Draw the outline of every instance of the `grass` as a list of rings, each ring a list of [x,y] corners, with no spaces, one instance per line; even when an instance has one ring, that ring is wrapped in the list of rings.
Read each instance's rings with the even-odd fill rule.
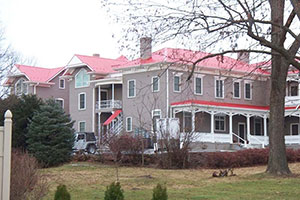
[[[129,167],[119,167],[120,181],[121,185],[125,192],[125,200],[151,200],[152,196],[152,190],[157,183],[166,184],[168,195],[170,200],[196,200],[213,199],[230,200],[241,199],[245,200],[262,199],[278,199],[282,200],[287,199],[300,199],[300,192],[299,188],[300,182],[300,176],[296,175],[300,173],[300,163],[292,163],[290,168],[294,174],[293,176],[280,178],[271,176],[264,174],[266,166],[234,169],[234,173],[238,176],[219,178],[212,178],[212,173],[216,170],[208,169],[174,170],[165,170],[149,168]],[[50,183],[50,190],[45,200],[53,199],[55,190],[58,184],[66,184],[68,190],[71,194],[72,200],[93,200],[104,199],[104,193],[107,185],[116,180],[115,169],[111,166],[94,163],[81,162],[83,163],[71,163],[57,168],[43,169],[41,172],[47,176]]]

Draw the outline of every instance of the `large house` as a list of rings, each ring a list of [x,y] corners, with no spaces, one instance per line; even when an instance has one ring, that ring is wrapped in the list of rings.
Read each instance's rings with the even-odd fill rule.
[[[150,38],[141,38],[141,58],[130,60],[123,56],[116,59],[101,58],[98,53],[91,56],[75,55],[65,67],[51,69],[20,65],[16,65],[15,73],[9,75],[5,83],[15,95],[26,94],[35,94],[42,98],[55,98],[75,122],[74,127],[75,131],[90,131],[95,133],[103,143],[110,134],[119,134],[125,132],[135,134],[143,134],[145,138],[150,138],[156,130],[158,119],[178,118],[180,132],[193,132],[198,136],[195,140],[201,142],[219,144],[229,144],[240,143],[246,145],[256,145],[262,147],[268,145],[268,122],[269,112],[270,78],[269,63],[249,64],[249,53],[240,53],[237,59],[224,56],[212,57],[197,64],[191,77],[192,63],[198,59],[208,55],[207,53],[182,49],[165,48],[152,53]],[[299,76],[298,72],[290,71],[287,82],[285,116],[285,140],[287,144],[300,144],[299,112],[300,98]]]

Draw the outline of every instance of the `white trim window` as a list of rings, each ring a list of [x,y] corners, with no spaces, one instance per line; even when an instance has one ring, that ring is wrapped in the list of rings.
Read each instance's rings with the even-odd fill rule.
[[[59,79],[59,89],[65,89],[65,79]]]
[[[161,110],[159,109],[156,109],[152,110],[152,127],[154,132],[156,132],[158,127],[157,126],[157,120],[160,119],[161,119]]]
[[[154,76],[153,78],[152,76],[152,92],[159,92],[160,88],[160,84],[159,77],[158,76]]]
[[[75,76],[75,88],[77,88],[88,87],[89,85],[90,79],[90,75],[88,74],[86,69],[81,69]]]
[[[252,83],[250,82],[245,82],[244,85],[244,98],[247,100],[251,100],[252,98]]]
[[[194,79],[194,93],[197,95],[202,95],[203,93],[203,77],[201,76],[196,76]]]
[[[15,95],[19,96],[23,94],[28,94],[28,84],[24,82],[26,82],[27,81],[23,78],[21,78],[16,82],[15,87]]]
[[[173,84],[174,82],[173,87],[173,91],[176,92],[181,92],[181,75],[174,75],[173,80]]]
[[[126,117],[126,132],[131,132],[132,130],[132,117]]]
[[[262,118],[258,117],[254,117],[254,135],[262,135]]]
[[[81,110],[85,110],[86,108],[86,94],[84,91],[83,93],[79,93],[78,96],[78,109]]]
[[[225,123],[226,120],[225,115],[215,115],[214,118],[214,122],[215,128],[214,126],[215,131],[222,131],[224,132],[226,130]]]
[[[136,80],[132,79],[133,80],[128,80],[127,88],[128,87],[127,93],[127,97],[130,98],[134,98],[136,95]]]
[[[64,99],[62,98],[56,98],[55,101],[58,105],[59,104],[62,109],[64,109]]]
[[[86,122],[84,121],[79,121],[78,124],[78,131],[81,132],[85,132],[86,130]]]
[[[290,135],[299,135],[299,123],[291,123],[290,126]]]
[[[234,81],[233,84],[233,98],[238,99],[242,98],[241,97],[241,92],[240,81]]]
[[[224,98],[224,79],[216,78],[215,81],[215,98]]]

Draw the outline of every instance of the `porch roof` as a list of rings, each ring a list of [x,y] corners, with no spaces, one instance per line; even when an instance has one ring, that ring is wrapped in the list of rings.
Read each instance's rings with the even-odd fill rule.
[[[183,101],[175,102],[171,103],[171,106],[189,105],[199,105],[206,106],[223,107],[234,108],[247,109],[251,109],[267,111],[269,110],[269,106],[263,106],[244,104],[231,103],[223,102],[206,101],[200,100],[187,100]],[[293,106],[289,107],[285,107],[285,110],[289,110],[298,109],[298,105],[297,107]]]
[[[123,110],[116,110],[104,123],[103,125],[109,125],[107,124],[111,123],[111,121],[117,117],[122,111]]]

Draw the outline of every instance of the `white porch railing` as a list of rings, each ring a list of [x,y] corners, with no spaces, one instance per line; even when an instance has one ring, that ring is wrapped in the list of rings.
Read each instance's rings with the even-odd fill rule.
[[[231,137],[229,133],[224,134],[214,133],[216,134],[208,133],[204,133],[196,132],[195,135],[195,142],[210,142],[215,143],[213,142],[222,143],[231,143]]]
[[[300,96],[286,96],[285,99],[285,105],[288,106],[296,106],[300,104]]]
[[[103,109],[121,109],[122,107],[122,101],[120,100],[103,100],[101,101],[97,101],[95,107],[96,110]]]
[[[249,144],[256,145],[262,145],[262,148],[266,148],[265,147],[268,143],[269,139],[268,141],[268,136],[262,136],[254,135],[250,135],[249,142]]]
[[[121,133],[123,128],[123,121],[122,112],[116,119],[116,121],[112,121],[108,126],[109,126],[108,133],[116,134],[117,135]]]

